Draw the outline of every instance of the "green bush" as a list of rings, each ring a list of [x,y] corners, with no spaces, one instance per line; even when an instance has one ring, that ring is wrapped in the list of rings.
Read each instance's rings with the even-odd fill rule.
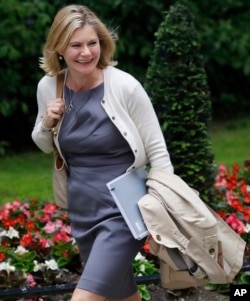
[[[0,112],[1,121],[0,134],[1,140],[9,143],[9,148],[16,150],[25,145],[34,146],[30,136],[37,110],[36,101],[36,84],[43,74],[38,65],[38,59],[41,55],[47,32],[54,16],[58,9],[66,4],[75,3],[87,5],[96,12],[107,25],[118,29],[119,41],[118,39],[116,58],[119,63],[119,67],[135,75],[139,80],[144,81],[150,55],[153,49],[154,34],[163,19],[164,13],[175,0],[164,1],[160,0],[146,0],[142,1],[130,0],[125,1],[117,0],[77,0],[73,1],[51,0],[9,0],[0,2],[0,14],[1,18],[0,29],[0,61],[1,65],[0,74],[1,87]],[[249,87],[250,61],[249,57],[250,47],[250,34],[248,28],[250,13],[250,2],[243,0],[205,0],[201,1],[189,0],[182,0],[187,6],[195,17],[195,24],[199,34],[199,41],[203,51],[210,89],[214,116],[218,118],[227,117],[233,117],[249,111]],[[14,125],[19,124],[14,131],[6,131]],[[6,152],[6,146],[1,144],[1,153]]]
[[[203,64],[203,60],[200,49],[197,33],[194,27],[193,17],[189,10],[184,6],[180,4],[172,5],[164,20],[161,24],[156,34],[155,47],[149,65],[145,87],[152,99],[160,121],[175,170],[175,173],[182,177],[188,184],[199,191],[204,199],[207,200],[214,180],[214,157],[211,151],[211,144],[208,133],[211,117],[211,107],[210,92],[207,83],[207,79]]]
[[[0,14],[1,18],[0,29],[1,42],[0,47],[0,57],[1,65],[0,80],[3,87],[0,102],[0,114],[6,117],[11,115],[17,108],[24,112],[28,112],[29,108],[28,103],[34,98],[37,81],[41,74],[38,68],[38,55],[42,50],[42,42],[45,38],[45,30],[51,21],[49,16],[52,10],[52,6],[44,1],[23,1],[9,0],[0,2]]]
[[[1,42],[0,43],[0,61],[1,65],[0,78],[1,86],[0,111],[1,121],[0,140],[8,142],[8,145],[1,143],[1,153],[5,153],[7,148],[20,151],[33,144],[30,136],[34,123],[37,111],[36,94],[36,90],[37,84],[43,73],[38,66],[38,59],[42,53],[42,49],[48,27],[52,21],[52,17],[60,4],[60,0],[54,0],[52,4],[48,1],[36,0],[26,0],[22,1],[16,0],[9,0],[7,1],[0,1],[0,14],[1,18],[0,29]],[[7,130],[18,124],[13,132]]]
[[[250,48],[250,35],[249,30],[250,8],[250,1],[242,0],[204,0],[200,1],[188,0],[182,0],[182,2],[187,4],[190,8],[195,16],[195,23],[200,35],[200,40],[205,58],[205,64],[208,76],[208,83],[211,88],[213,109],[213,116],[219,120],[233,118],[245,115],[249,110],[249,88],[250,62],[249,56]]]

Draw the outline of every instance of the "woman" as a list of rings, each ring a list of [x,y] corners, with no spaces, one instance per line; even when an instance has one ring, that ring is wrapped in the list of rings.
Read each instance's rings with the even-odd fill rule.
[[[37,91],[38,113],[32,137],[37,146],[44,152],[53,152],[52,128],[59,123],[58,143],[68,166],[68,212],[71,223],[72,233],[76,240],[85,267],[70,301],[102,301],[106,298],[112,300],[137,301],[141,300],[135,283],[132,266],[134,258],[143,245],[145,240],[135,240],[125,223],[106,186],[107,182],[128,171],[146,164],[173,172],[173,169],[158,121],[149,98],[139,82],[134,77],[114,67],[116,64],[112,59],[115,49],[115,37],[87,6],[70,5],[63,8],[57,13],[48,35],[40,65],[46,74],[39,82]],[[65,74],[63,98],[56,98],[56,77],[64,69]]]

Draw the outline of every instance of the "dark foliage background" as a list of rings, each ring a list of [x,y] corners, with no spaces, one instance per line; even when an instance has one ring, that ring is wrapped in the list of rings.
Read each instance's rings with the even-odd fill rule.
[[[158,29],[154,46],[154,50],[148,67],[145,87],[149,92],[149,94],[157,111],[174,168],[177,175],[178,175],[194,188],[199,191],[204,200],[209,200],[209,193],[214,183],[215,171],[215,167],[211,144],[208,133],[211,125],[211,96],[207,82],[207,78],[204,66],[204,61],[200,51],[200,46],[192,15],[185,5],[176,4],[171,6],[168,13]]]
[[[57,10],[66,4],[79,3],[87,5],[92,9],[109,25],[118,29],[120,38],[117,45],[117,52],[116,57],[119,62],[119,67],[130,72],[144,83],[149,60],[153,51],[155,37],[154,35],[170,6],[178,1],[171,0],[146,0],[142,1],[132,0],[123,1],[119,0],[72,1],[50,0],[9,0],[0,2],[0,61],[1,65],[0,74],[1,89],[0,110],[0,146],[1,154],[4,147],[9,152],[13,150],[21,150],[35,147],[30,137],[36,114],[36,84],[43,74],[38,67],[38,59],[42,53],[42,48],[50,25]],[[250,104],[249,100],[250,68],[250,33],[249,29],[250,9],[250,1],[240,0],[205,0],[201,1],[189,0],[179,1],[186,5],[192,12],[204,60],[207,78],[211,94],[213,118],[230,118],[244,114],[249,110]]]

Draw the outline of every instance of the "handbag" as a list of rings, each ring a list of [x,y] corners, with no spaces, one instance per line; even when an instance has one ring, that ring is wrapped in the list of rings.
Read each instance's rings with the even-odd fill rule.
[[[59,151],[56,146],[55,141],[55,139],[58,133],[58,124],[57,126],[53,128],[53,134],[54,156],[54,162],[52,178],[53,187],[54,199],[58,207],[65,209],[67,209],[68,206],[67,201],[67,168],[64,160],[61,156]],[[62,97],[63,85],[64,77],[64,73],[60,73],[57,77],[57,90],[56,94],[58,98]]]

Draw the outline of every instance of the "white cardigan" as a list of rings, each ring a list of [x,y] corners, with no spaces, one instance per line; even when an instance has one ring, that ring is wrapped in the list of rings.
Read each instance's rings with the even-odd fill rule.
[[[140,83],[131,75],[117,68],[109,66],[103,70],[104,76],[104,96],[101,104],[110,119],[118,129],[127,141],[134,155],[135,159],[134,163],[128,168],[128,171],[146,164],[150,163],[151,167],[160,168],[172,173],[173,169],[169,155],[161,129],[156,115],[151,102],[148,96]],[[51,100],[56,98],[56,77],[50,77],[45,75],[38,84],[37,93],[38,113],[34,128],[32,132],[32,138],[36,145],[43,151],[48,153],[53,151],[52,136],[52,132],[45,129],[42,123],[43,116],[46,114],[47,105]],[[56,144],[60,151],[57,138]],[[58,128],[60,128],[61,120]]]

